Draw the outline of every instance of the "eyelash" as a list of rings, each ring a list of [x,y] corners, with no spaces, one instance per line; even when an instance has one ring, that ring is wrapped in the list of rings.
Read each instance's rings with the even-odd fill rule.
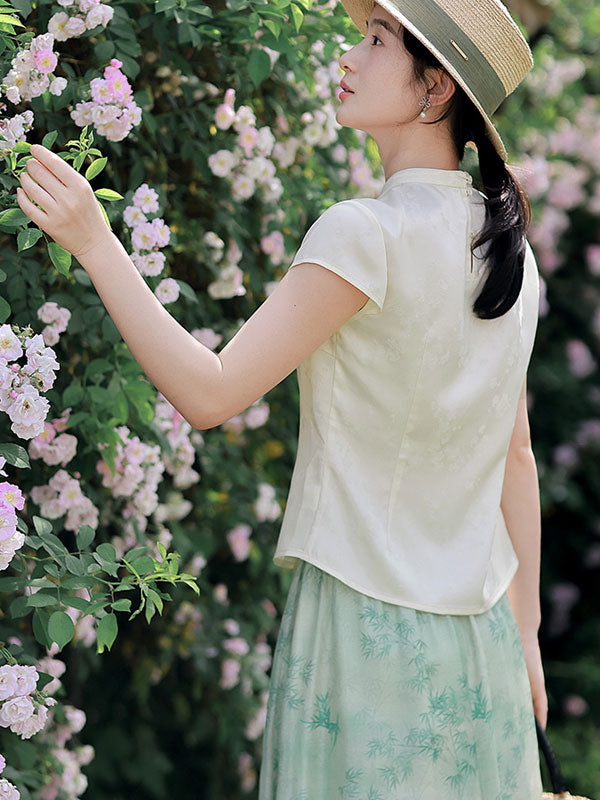
[[[379,37],[375,35],[371,35],[373,39],[378,39],[381,43],[382,41]],[[370,46],[375,46],[374,43]]]

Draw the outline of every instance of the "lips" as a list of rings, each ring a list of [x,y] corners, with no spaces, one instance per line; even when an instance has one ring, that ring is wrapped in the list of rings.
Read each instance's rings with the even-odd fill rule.
[[[348,91],[349,92],[354,93],[347,84],[343,81],[341,81],[340,85],[344,91]]]

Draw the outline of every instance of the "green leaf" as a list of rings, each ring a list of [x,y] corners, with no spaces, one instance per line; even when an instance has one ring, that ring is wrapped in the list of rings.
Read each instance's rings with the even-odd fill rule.
[[[142,402],[144,403],[137,404],[136,407],[141,421],[147,426],[154,418],[155,414],[154,408],[147,402]]]
[[[200,590],[197,584],[194,580],[183,579],[181,582],[186,584],[190,586],[194,591],[196,594],[200,595]]]
[[[110,408],[112,401],[112,396],[110,391],[106,388],[95,385],[89,385],[87,388],[87,396],[91,399],[93,404]]]
[[[27,228],[18,233],[17,237],[18,253],[29,248],[36,244],[36,243],[43,234],[40,228]]]
[[[110,604],[112,608],[117,611],[130,611],[131,607],[131,600],[127,598],[122,598]]]
[[[116,576],[119,568],[119,564],[107,560],[102,558],[98,553],[92,553],[93,557],[103,570],[113,576]]]
[[[38,516],[34,515],[33,518],[34,526],[37,533],[41,536],[52,532],[52,527],[51,523],[47,520]]]
[[[82,399],[84,392],[81,385],[77,380],[64,390],[62,401],[65,407],[72,407],[77,405]]]
[[[126,384],[124,388],[126,393],[135,405],[139,400],[146,400],[155,397],[155,390],[149,383],[145,381],[139,373],[137,373],[137,367],[133,367],[136,371],[134,374],[133,381]]]
[[[304,19],[304,15],[301,9],[296,6],[292,4],[291,9],[293,19],[296,31],[299,31]]]
[[[145,613],[146,619],[149,624],[154,615],[156,610],[155,606],[152,600],[149,597],[146,602]]]
[[[46,544],[52,545],[59,554],[68,553],[67,549],[63,543],[55,534],[49,532],[39,533],[45,545]]]
[[[31,148],[31,144],[25,141],[18,141],[12,149],[12,153],[30,153]]]
[[[93,359],[93,360],[86,365],[85,374],[85,379],[98,375],[103,374],[114,369],[114,363],[113,363],[107,359],[101,358]]]
[[[108,160],[106,156],[95,160],[89,165],[85,173],[85,178],[89,181],[98,175],[105,167]]]
[[[28,615],[32,609],[27,603],[28,597],[24,596],[19,596],[14,599],[9,606],[10,614],[13,619],[20,618]]]
[[[95,530],[91,526],[87,525],[81,525],[76,536],[77,540],[77,545],[80,550],[83,550],[87,548],[95,538]]]
[[[95,45],[94,50],[96,57],[99,62],[104,62],[110,60],[113,56],[115,51],[115,47],[114,42],[105,40]]]
[[[49,132],[45,134],[42,140],[42,144],[45,148],[50,149],[56,140],[59,131],[55,130]]]
[[[30,218],[19,208],[9,208],[0,217],[0,230],[9,233],[14,232],[15,229],[19,227],[25,227],[31,222]]]
[[[72,257],[71,253],[63,248],[55,242],[48,242],[47,245],[49,255],[52,262],[58,271],[65,276],[69,276],[69,269],[72,261]]]
[[[100,199],[110,201],[114,201],[123,199],[122,195],[115,191],[107,188],[102,188],[95,190],[94,194]]]
[[[113,408],[112,407],[113,416],[111,419],[110,424],[118,425],[121,424],[126,424],[128,417],[128,405],[126,396],[123,392],[119,392],[114,399]]]
[[[163,608],[163,601],[159,594],[153,589],[149,588],[148,591],[148,597],[151,598],[160,613],[162,614]]]
[[[102,543],[97,546],[96,551],[102,558],[104,560],[111,562],[116,562],[116,550],[114,546],[110,543]]]
[[[79,267],[71,270],[71,273],[77,282],[82,285],[88,287],[92,287],[93,283],[87,272],[83,269]]]
[[[147,555],[147,546],[138,546],[134,548],[125,553],[124,558],[131,563],[133,560],[137,558],[142,554]]]
[[[12,311],[10,306],[6,300],[2,297],[0,297],[0,323],[5,323],[11,315]]]
[[[19,445],[10,443],[2,443],[0,446],[0,456],[3,456],[9,464],[18,468],[29,468],[31,467],[27,451]]]
[[[96,579],[90,576],[85,576],[81,577],[71,577],[63,580],[62,585],[63,588],[74,589],[79,589],[83,588],[92,589],[97,583]]]
[[[271,62],[267,53],[263,50],[254,47],[251,51],[248,61],[248,73],[256,89],[270,73],[271,69]]]
[[[26,27],[18,18],[14,17],[4,14],[0,14],[0,23],[4,23],[15,26]]]
[[[61,650],[73,637],[75,632],[73,621],[69,615],[62,611],[56,611],[50,617],[48,624],[48,634],[51,640],[57,644]]]
[[[157,0],[154,4],[154,9],[155,13],[157,13],[168,10],[178,5],[178,0]]]
[[[143,575],[146,573],[154,570],[154,563],[153,559],[148,556],[142,556],[141,558],[137,558],[134,562],[129,562],[133,568],[139,575]]]
[[[41,644],[47,647],[51,647],[52,643],[48,633],[48,629],[49,613],[41,607],[33,610],[32,621],[32,628],[35,639]]]
[[[79,558],[71,554],[67,554],[65,558],[66,565],[69,572],[78,576],[81,576],[85,574],[85,568],[83,564]]]
[[[105,647],[110,650],[118,631],[118,626],[116,614],[110,613],[101,618],[96,627],[97,635],[97,653],[102,653]]]
[[[15,591],[22,588],[28,584],[28,580],[24,578],[12,577],[2,577],[0,580],[0,591],[11,592]]]
[[[198,297],[196,293],[189,284],[183,281],[175,279],[179,287],[181,294],[193,302],[199,303]]]
[[[54,596],[41,591],[38,592],[32,595],[28,595],[26,598],[28,607],[40,607],[52,605],[56,605],[58,601],[57,596]]]
[[[68,597],[64,598],[64,604],[70,607],[73,607],[77,609],[87,613],[91,605],[92,605],[89,600],[75,596],[73,597]]]
[[[264,25],[272,32],[276,39],[278,40],[281,29],[281,24],[277,21],[267,20],[264,21]]]

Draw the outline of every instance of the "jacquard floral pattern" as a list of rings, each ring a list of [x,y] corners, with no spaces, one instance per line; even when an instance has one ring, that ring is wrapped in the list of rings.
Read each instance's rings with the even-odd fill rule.
[[[273,662],[259,785],[259,800],[462,800],[533,800],[543,794],[532,701],[519,632],[506,593],[489,611],[475,615],[437,614],[384,602],[360,593],[308,562],[302,560],[296,569],[283,615]]]

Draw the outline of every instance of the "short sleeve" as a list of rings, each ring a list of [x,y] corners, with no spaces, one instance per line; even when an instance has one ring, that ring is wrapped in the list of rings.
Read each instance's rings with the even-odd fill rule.
[[[318,264],[336,273],[365,293],[382,310],[387,288],[387,261],[385,244],[381,227],[374,213],[358,200],[351,199],[338,202],[331,206],[322,213],[307,231],[289,269],[302,262],[310,262]]]

